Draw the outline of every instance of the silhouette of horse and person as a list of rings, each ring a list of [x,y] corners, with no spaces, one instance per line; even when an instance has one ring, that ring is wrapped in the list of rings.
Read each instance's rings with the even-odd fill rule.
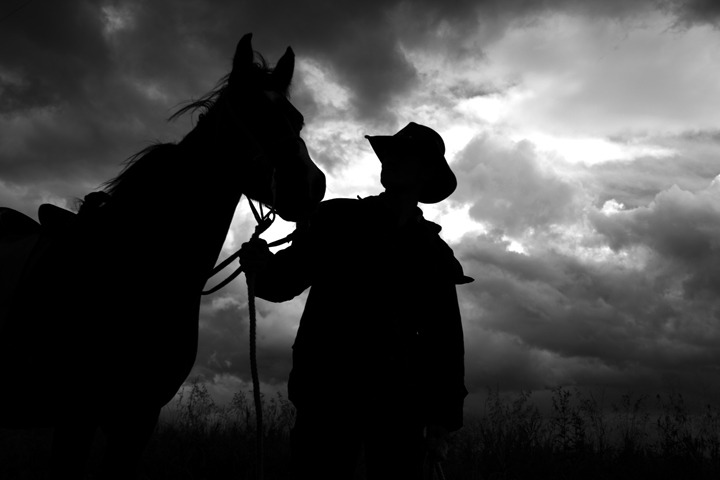
[[[464,397],[464,343],[456,286],[471,282],[450,248],[439,236],[440,226],[424,219],[418,203],[437,204],[452,194],[458,183],[446,160],[443,138],[431,128],[412,122],[394,135],[367,136],[380,162],[383,193],[362,199],[335,199],[322,202],[326,179],[310,159],[300,135],[304,119],[287,98],[295,60],[289,47],[274,69],[255,61],[248,34],[238,44],[232,71],[213,91],[173,115],[201,109],[200,122],[180,143],[152,146],[133,157],[120,175],[86,198],[77,215],[46,205],[39,207],[40,224],[10,209],[0,209],[0,264],[6,271],[0,279],[0,360],[5,367],[0,418],[2,427],[55,427],[51,473],[58,479],[82,471],[94,430],[100,427],[109,437],[102,468],[110,477],[129,478],[156,424],[161,407],[171,400],[187,377],[196,358],[200,295],[221,248],[241,194],[273,207],[283,219],[298,222],[291,246],[272,255],[266,242],[254,236],[239,252],[242,267],[252,276],[255,295],[271,302],[285,302],[311,288],[295,341],[288,393],[298,413],[291,435],[293,479],[351,479],[362,448],[369,479],[419,479],[447,456],[447,434],[462,427]]]

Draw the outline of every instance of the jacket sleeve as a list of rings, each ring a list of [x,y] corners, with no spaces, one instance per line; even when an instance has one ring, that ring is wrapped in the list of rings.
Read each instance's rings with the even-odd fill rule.
[[[347,199],[336,199],[323,202],[319,205],[316,213],[312,215],[307,225],[297,228],[290,246],[274,254],[266,269],[256,275],[255,293],[258,297],[271,302],[283,302],[291,299],[299,295],[313,284],[316,275],[322,268],[323,262],[327,262],[328,255],[337,243],[333,240],[338,236],[338,227],[342,222],[343,214],[347,206]]]
[[[463,409],[464,399],[468,393],[464,383],[464,338],[456,285],[469,283],[474,280],[464,274],[462,267],[447,244],[438,238],[436,246],[439,259],[436,272],[437,281],[433,286],[433,290],[428,296],[433,298],[427,304],[430,308],[422,329],[427,370],[434,386],[428,393],[427,414],[427,422],[443,425],[450,431],[459,430],[463,424]]]
[[[427,424],[436,423],[444,426],[450,431],[459,430],[463,424],[463,409],[464,399],[468,393],[464,383],[464,338],[455,285],[448,283],[441,283],[434,293],[436,297],[429,320],[423,329],[425,344],[425,358],[431,386],[427,399]]]

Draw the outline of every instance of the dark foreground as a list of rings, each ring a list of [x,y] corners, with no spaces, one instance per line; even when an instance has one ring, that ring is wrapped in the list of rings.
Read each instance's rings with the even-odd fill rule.
[[[720,479],[720,410],[711,405],[703,412],[689,412],[681,396],[677,395],[656,399],[661,412],[652,422],[647,412],[649,398],[626,395],[619,404],[606,409],[594,398],[585,398],[568,390],[554,390],[552,412],[544,418],[529,401],[529,392],[507,399],[491,389],[483,418],[466,418],[466,427],[452,435],[450,456],[442,465],[447,479],[633,479]],[[225,408],[215,406],[202,383],[196,383],[186,390],[183,398],[167,407],[141,462],[141,479],[253,479],[255,470],[255,431],[253,410],[249,395],[236,394],[232,404]],[[13,431],[0,429],[0,480],[42,479],[47,471],[52,434],[50,429]],[[290,479],[289,431],[294,421],[294,409],[286,399],[279,395],[264,402],[265,430],[265,479]],[[104,436],[98,431],[88,463],[90,478],[97,478],[104,445]],[[362,458],[355,479],[365,479]],[[323,462],[323,451],[317,451],[317,462]]]

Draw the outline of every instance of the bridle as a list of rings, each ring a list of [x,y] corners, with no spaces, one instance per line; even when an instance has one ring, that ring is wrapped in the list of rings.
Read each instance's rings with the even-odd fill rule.
[[[221,100],[234,122],[248,139],[255,145],[256,154],[250,162],[257,162],[266,159],[272,170],[271,178],[272,204],[265,214],[262,203],[258,202],[259,206],[259,212],[250,198],[246,196],[257,225],[252,236],[251,241],[255,240],[271,226],[276,217],[275,203],[276,199],[275,176],[276,167],[269,162],[270,157],[253,137],[251,133],[239,119],[234,111],[227,98]],[[201,292],[202,295],[209,295],[221,289],[242,273],[243,269],[241,265],[227,277],[213,288]],[[207,279],[208,280],[230,265],[240,254],[240,248],[213,269]],[[290,141],[304,143],[300,135],[293,134],[276,141],[280,145]],[[292,240],[293,232],[282,239],[269,243],[268,247],[279,246]]]

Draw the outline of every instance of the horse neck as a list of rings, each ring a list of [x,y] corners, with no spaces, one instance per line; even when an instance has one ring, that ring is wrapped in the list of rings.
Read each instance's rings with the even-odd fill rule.
[[[146,251],[151,253],[158,268],[164,270],[164,277],[180,285],[192,285],[193,289],[202,288],[219,255],[241,195],[241,181],[244,164],[252,158],[252,149],[242,145],[229,145],[218,140],[230,136],[196,128],[178,144],[176,158],[169,160],[169,182],[174,192],[167,198],[154,198],[149,201],[164,204],[161,208],[151,208],[140,214],[141,218],[134,223],[139,226],[145,224],[152,230],[148,236],[155,245],[147,245]],[[174,238],[168,242],[168,232]]]
[[[194,152],[198,161],[193,162],[196,167],[189,169],[190,175],[186,184],[200,186],[195,198],[193,209],[198,228],[196,242],[203,245],[203,253],[207,258],[203,260],[208,270],[212,269],[224,242],[238,203],[242,196],[242,184],[246,171],[245,166],[256,156],[252,146],[246,144],[230,145],[226,142],[216,141],[215,138],[237,138],[235,135],[218,133],[214,138],[210,137],[211,146],[208,150],[207,138],[189,146],[189,152]],[[227,129],[229,125],[225,124],[223,128]]]

